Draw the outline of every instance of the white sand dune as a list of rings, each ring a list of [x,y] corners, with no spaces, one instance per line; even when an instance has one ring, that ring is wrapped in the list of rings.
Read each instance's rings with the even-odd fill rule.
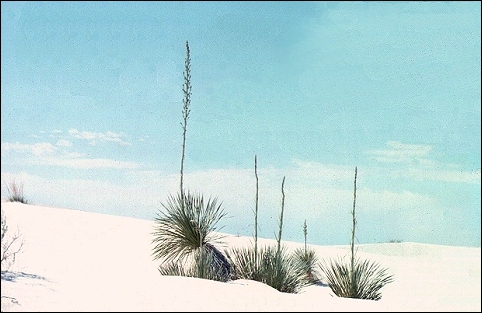
[[[376,261],[394,275],[394,281],[382,288],[382,299],[378,301],[338,298],[325,286],[309,286],[297,294],[282,293],[257,281],[239,280],[226,283],[186,277],[161,276],[157,270],[158,262],[153,261],[151,255],[154,222],[144,220],[79,211],[6,202],[1,204],[11,232],[19,230],[25,243],[13,267],[7,272],[2,272],[1,288],[2,298],[2,311],[230,311],[436,311],[481,311],[481,247],[458,247],[413,243],[392,243],[357,245],[359,256]],[[322,260],[349,254],[349,246],[311,246]],[[227,246],[250,244],[253,238],[226,235],[224,241]],[[275,243],[274,239],[259,239],[259,243]],[[298,247],[301,243],[283,242],[290,247]]]

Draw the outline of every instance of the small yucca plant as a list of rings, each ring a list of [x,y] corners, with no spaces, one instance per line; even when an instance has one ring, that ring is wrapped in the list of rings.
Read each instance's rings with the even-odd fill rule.
[[[250,246],[251,247],[233,247],[230,251],[226,252],[227,257],[231,265],[233,272],[233,278],[238,279],[246,279],[250,280],[261,281],[260,269],[260,265],[258,261],[260,258],[260,254],[262,254],[258,248]]]
[[[326,282],[333,292],[339,297],[363,299],[376,300],[382,299],[380,289],[389,283],[393,281],[393,276],[388,274],[386,269],[380,267],[378,263],[367,260],[363,261],[355,257],[352,270],[350,262],[346,262],[341,258],[329,261],[319,265],[326,278]]]
[[[299,248],[294,251],[295,260],[300,263],[300,265],[304,267],[304,270],[306,274],[306,278],[310,283],[314,284],[319,282],[319,274],[317,269],[317,265],[319,261],[315,251],[311,248],[308,247],[307,242],[307,225],[305,220],[303,225],[304,241],[304,248]]]
[[[305,286],[312,284],[306,275],[306,268],[294,255],[289,253],[283,245],[280,249],[271,245],[257,248],[257,253],[255,253],[254,247],[241,247],[233,248],[228,255],[234,274],[237,279],[248,279],[258,281],[266,284],[276,289],[281,292],[292,293],[297,293]]]
[[[310,283],[315,284],[320,281],[320,275],[318,269],[318,265],[319,261],[318,257],[313,249],[309,248],[299,248],[294,251],[294,257],[296,262],[300,263],[300,265],[303,269],[307,279]]]
[[[269,247],[265,248],[261,257],[261,273],[264,280],[263,282],[276,289],[282,292],[291,293],[298,293],[302,288],[311,284],[307,278],[304,264],[297,261],[293,254],[288,253],[284,246],[279,247],[281,248]]]

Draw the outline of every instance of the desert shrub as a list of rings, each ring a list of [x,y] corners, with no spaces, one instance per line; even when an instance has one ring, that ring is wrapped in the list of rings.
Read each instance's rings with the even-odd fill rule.
[[[298,261],[296,257],[283,246],[279,249],[273,246],[265,246],[257,249],[257,256],[253,247],[236,247],[231,249],[230,253],[227,254],[232,266],[234,272],[234,276],[238,279],[248,279],[258,281],[266,284],[276,289],[281,292],[292,293],[297,293],[304,287],[313,283],[307,278],[306,271],[306,267]]]
[[[380,289],[389,283],[393,281],[393,276],[388,274],[386,269],[380,267],[378,263],[367,260],[354,259],[353,271],[350,262],[343,261],[343,257],[320,264],[320,268],[326,278],[326,282],[331,289],[337,296],[341,297],[362,299],[377,300],[381,299]]]
[[[7,224],[7,220],[2,207],[1,212],[1,271],[5,271],[9,270],[11,266],[15,263],[16,255],[21,251],[23,244],[23,240],[21,240],[21,236],[18,231],[13,234],[9,233],[9,228]]]
[[[8,194],[7,201],[12,202],[18,202],[26,204],[28,204],[28,200],[24,197],[23,184],[24,183],[17,183],[15,179],[14,178],[11,182],[7,183],[4,181],[7,191]]]
[[[229,280],[231,269],[228,261],[222,252],[215,246],[222,237],[215,232],[217,229],[216,225],[226,214],[218,203],[216,198],[205,201],[202,195],[194,195],[188,192],[187,193],[179,192],[176,197],[170,196],[166,204],[162,204],[164,211],[159,211],[155,219],[155,227],[153,243],[155,244],[152,254],[155,260],[162,259],[160,270],[161,274],[166,271],[162,267],[166,264],[167,270],[172,271],[170,264],[174,262],[187,269],[192,268],[190,264],[186,266],[186,262],[193,262],[192,266],[197,265],[200,269],[204,269],[203,262],[209,261],[209,270],[212,273],[201,276],[211,275],[217,277],[221,272],[225,277],[219,280]],[[198,258],[195,254],[199,254]]]

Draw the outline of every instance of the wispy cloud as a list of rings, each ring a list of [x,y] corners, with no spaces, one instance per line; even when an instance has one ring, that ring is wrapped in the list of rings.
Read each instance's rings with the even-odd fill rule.
[[[409,162],[415,159],[422,159],[426,157],[434,147],[430,145],[408,144],[404,144],[398,141],[390,141],[386,144],[388,149],[372,150],[367,151],[367,154],[371,155],[372,158],[380,162],[387,163],[394,163]]]
[[[51,143],[43,142],[41,143],[37,143],[32,145],[31,148],[32,151],[35,156],[50,155],[54,154],[57,150],[57,148],[53,145]]]
[[[59,148],[48,142],[43,142],[31,144],[25,144],[17,142],[13,143],[6,142],[1,144],[2,156],[4,156],[8,153],[15,153],[33,156],[38,157],[47,156],[51,156],[58,152],[58,149]]]
[[[464,170],[459,164],[444,163],[431,158],[430,153],[434,147],[432,145],[410,144],[405,144],[398,141],[390,141],[386,143],[387,149],[370,150],[365,153],[383,165],[390,166],[389,172],[392,178],[406,178],[418,181],[432,181],[481,184],[481,174],[480,169],[470,171]]]
[[[76,129],[71,129],[67,131],[69,135],[76,139],[87,140],[91,145],[95,145],[99,142],[113,142],[117,143],[121,145],[132,145],[123,139],[126,135],[122,133],[116,133],[109,131],[105,133],[95,132],[83,131],[79,131]]]
[[[84,153],[68,151],[60,148],[68,148],[72,146],[71,142],[64,140],[60,140],[54,145],[48,142],[44,142],[32,144],[12,143],[1,143],[2,157],[6,157],[10,152],[16,154],[16,157],[11,159],[21,160],[22,163],[28,165],[37,165],[56,166],[80,169],[99,169],[103,168],[126,169],[135,169],[141,166],[138,162],[121,161],[113,159],[99,158],[86,158]]]
[[[1,143],[1,150],[2,156],[6,154],[11,152],[24,153],[30,151],[32,147],[28,144],[23,144],[18,142],[12,143],[7,142],[5,143]]]

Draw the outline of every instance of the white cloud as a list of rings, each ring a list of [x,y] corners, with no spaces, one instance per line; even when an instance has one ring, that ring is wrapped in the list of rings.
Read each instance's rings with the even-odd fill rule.
[[[340,165],[334,164],[323,164],[318,162],[308,161],[304,161],[297,159],[293,159],[291,163],[296,166],[286,173],[286,175],[291,176],[294,181],[298,183],[303,183],[308,181],[318,185],[322,182],[330,185],[328,186],[333,186],[333,184],[344,184],[349,181],[352,181],[354,176],[354,170],[355,166]]]
[[[2,155],[8,152],[21,153],[31,153],[36,156],[51,155],[56,152],[57,148],[50,143],[44,142],[33,144],[22,144],[17,142],[15,143],[7,143],[1,143]]]
[[[427,145],[403,144],[398,141],[388,141],[387,144],[387,149],[375,150],[370,150],[366,153],[370,155],[376,160],[380,162],[387,163],[397,163],[411,161],[414,159],[422,159],[427,156],[434,146]]]
[[[30,150],[31,150],[31,145],[18,143],[19,142],[13,143],[6,142],[1,144],[1,149],[2,155],[3,155],[8,152],[13,152],[24,153]]]
[[[121,145],[132,145],[121,138],[126,137],[124,133],[116,133],[109,131],[105,133],[101,133],[84,131],[81,132],[76,129],[68,129],[68,134],[77,139],[86,140],[90,142],[88,143],[94,145],[98,142],[115,142]]]
[[[383,164],[388,164],[391,168],[387,171],[393,179],[402,178],[406,178],[418,181],[433,181],[462,183],[471,183],[480,184],[481,180],[480,169],[473,171],[464,170],[459,164],[443,163],[429,158],[429,155],[434,146],[428,145],[404,144],[398,141],[389,141],[387,144],[387,149],[381,150],[370,150],[365,152],[373,157],[372,158]],[[382,170],[387,172],[386,168]]]
[[[60,151],[58,147],[62,147],[67,148],[72,146],[71,142],[64,140],[59,140],[55,146],[48,142],[44,142],[32,144],[10,143],[2,143],[2,157],[7,157],[7,153],[14,153],[19,154],[9,159],[16,164],[31,165],[39,165],[56,166],[81,169],[98,169],[103,168],[126,169],[135,169],[141,167],[140,163],[101,158],[86,158],[84,153],[64,151]]]
[[[32,145],[31,147],[32,151],[35,156],[50,155],[51,155],[56,152],[57,148],[50,143],[49,143],[43,142],[45,143],[37,143]]]

